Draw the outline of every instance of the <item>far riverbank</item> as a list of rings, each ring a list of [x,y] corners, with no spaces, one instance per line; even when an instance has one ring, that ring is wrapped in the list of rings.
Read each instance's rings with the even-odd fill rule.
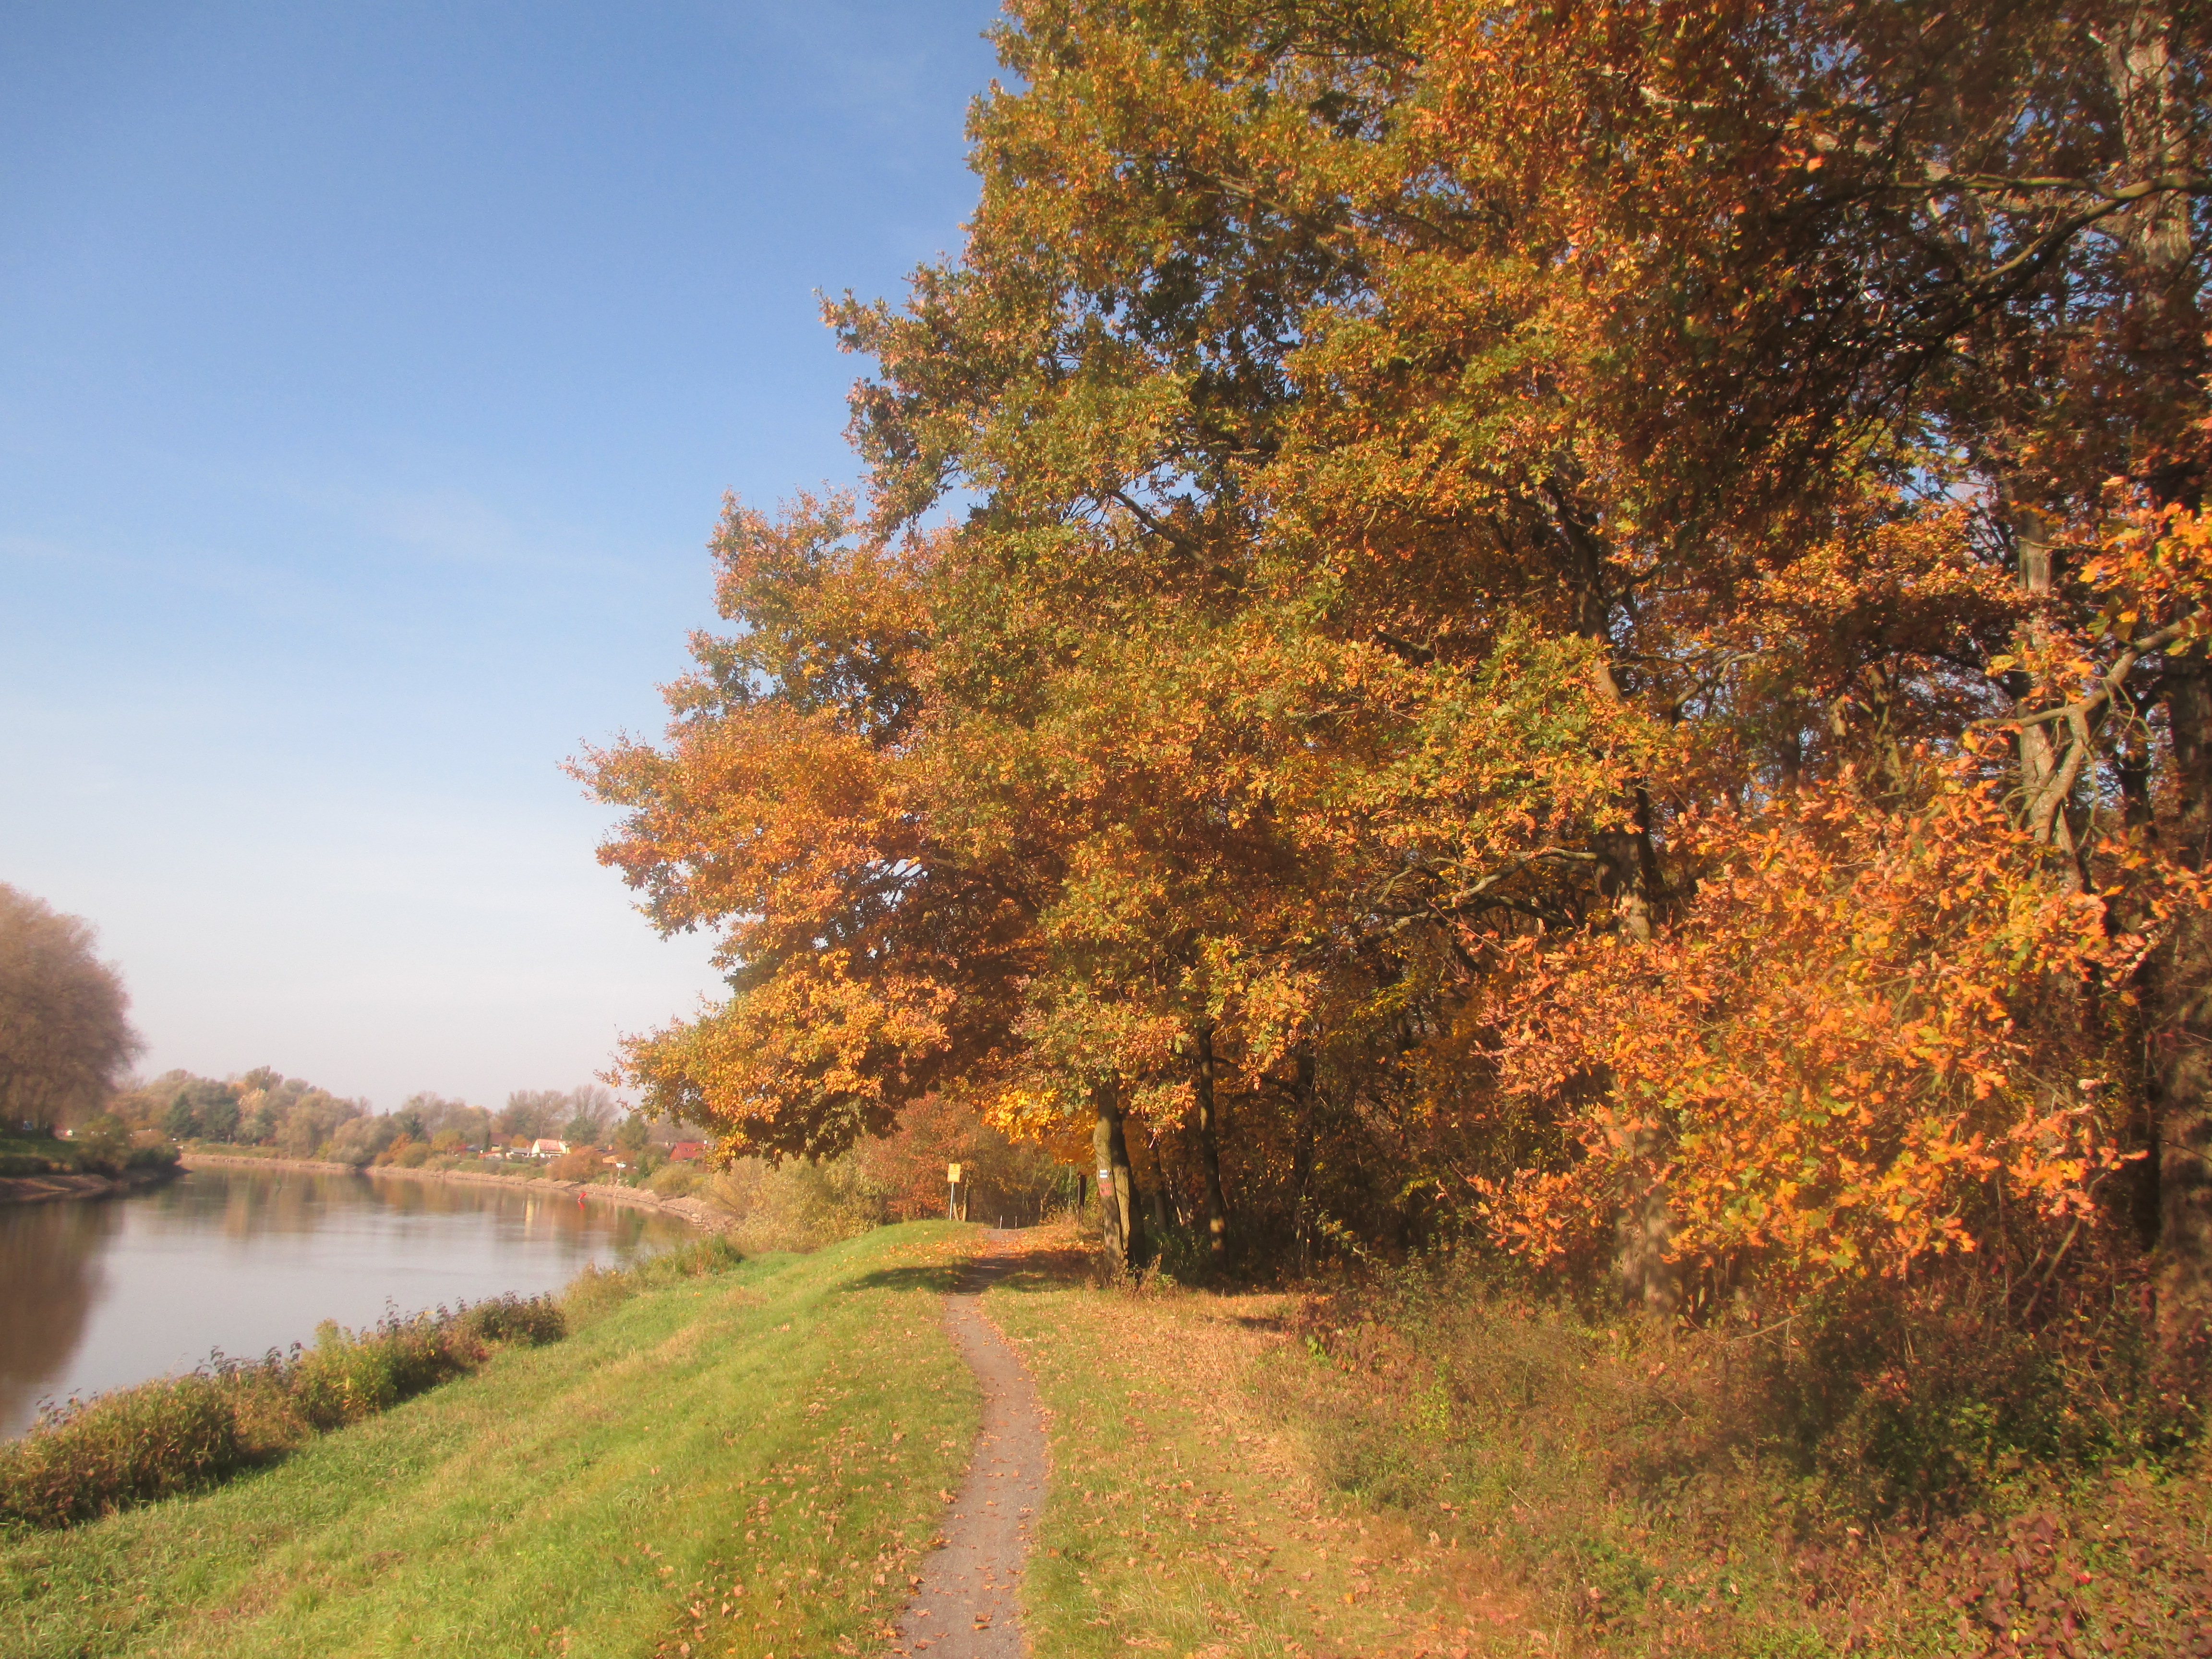
[[[189,1152],[182,1155],[182,1169],[228,1168],[276,1170],[499,1188],[514,1191],[576,1193],[586,1203],[595,1200],[616,1206],[654,1212],[677,1218],[702,1232],[727,1236],[736,1231],[737,1218],[721,1208],[693,1197],[665,1197],[641,1188],[489,1173],[371,1165],[362,1168],[335,1162]]]
[[[148,1188],[175,1178],[182,1171],[179,1165],[161,1169],[131,1170],[114,1176],[83,1172],[57,1171],[30,1176],[0,1177],[0,1204],[28,1203],[122,1195]]]

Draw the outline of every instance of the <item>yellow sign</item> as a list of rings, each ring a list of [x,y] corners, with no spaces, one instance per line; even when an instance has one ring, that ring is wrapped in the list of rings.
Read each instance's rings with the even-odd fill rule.
[[[948,1184],[957,1186],[961,1179],[962,1165],[957,1163],[948,1164]]]

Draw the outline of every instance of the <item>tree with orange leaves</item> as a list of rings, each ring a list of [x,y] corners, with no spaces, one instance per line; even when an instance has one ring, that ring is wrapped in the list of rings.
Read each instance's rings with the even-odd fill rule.
[[[717,601],[735,632],[694,639],[698,672],[668,689],[673,718],[665,750],[628,741],[588,753],[575,769],[601,798],[627,810],[624,829],[604,854],[645,896],[645,911],[665,933],[714,927],[733,994],[724,1005],[628,1043],[624,1062],[653,1109],[716,1127],[724,1154],[827,1155],[891,1127],[902,1103],[927,1093],[1000,1042],[1016,1011],[1033,908],[1017,890],[945,855],[931,827],[927,767],[915,754],[921,694],[915,680],[925,615],[916,587],[931,551],[921,540],[894,544],[856,527],[845,504],[805,501],[778,524],[731,503],[713,547],[720,567]]]
[[[1139,1255],[1139,1168],[1212,1237],[1410,1238],[1451,1224],[1617,1266],[1647,1298],[1756,1281],[1773,1293],[2011,1248],[2006,1240],[2136,1216],[2175,1310],[2212,1295],[2212,1072],[2200,1078],[2212,940],[2197,896],[2212,756],[2191,561],[2203,476],[2206,40],[2200,19],[2144,8],[1642,3],[1523,11],[1476,3],[1019,0],[999,40],[1019,84],[981,100],[972,122],[983,194],[962,258],[919,272],[904,307],[845,301],[832,319],[878,370],[854,394],[866,517],[803,505],[780,525],[733,511],[719,546],[732,639],[703,643],[665,749],[620,745],[586,770],[632,817],[610,849],[662,925],[721,927],[734,997],[629,1051],[655,1098],[715,1121],[733,1150],[836,1147],[931,1091],[1040,1135],[1089,1125],[1115,1188],[1113,1242]],[[919,529],[956,489],[973,504],[956,525]]]

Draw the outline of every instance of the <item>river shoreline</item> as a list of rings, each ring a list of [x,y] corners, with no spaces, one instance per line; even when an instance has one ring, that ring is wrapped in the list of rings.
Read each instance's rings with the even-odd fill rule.
[[[184,1171],[181,1165],[161,1170],[131,1171],[117,1177],[82,1172],[53,1172],[33,1176],[0,1177],[0,1204],[23,1204],[67,1200],[119,1196],[173,1180]]]
[[[689,1197],[669,1198],[636,1188],[544,1178],[530,1179],[462,1170],[435,1170],[373,1165],[360,1169],[341,1163],[187,1152],[182,1158],[181,1169],[258,1169],[381,1179],[408,1180],[578,1194],[584,1202],[596,1200],[621,1207],[647,1210],[673,1217],[704,1233],[726,1235],[736,1231],[737,1218],[703,1200]]]

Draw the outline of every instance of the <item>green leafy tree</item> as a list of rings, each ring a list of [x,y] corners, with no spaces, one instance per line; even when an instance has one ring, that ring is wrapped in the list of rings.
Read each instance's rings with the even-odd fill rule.
[[[112,1113],[101,1113],[87,1121],[77,1131],[75,1139],[79,1162],[89,1167],[112,1172],[120,1171],[131,1147],[131,1133],[128,1125]]]

